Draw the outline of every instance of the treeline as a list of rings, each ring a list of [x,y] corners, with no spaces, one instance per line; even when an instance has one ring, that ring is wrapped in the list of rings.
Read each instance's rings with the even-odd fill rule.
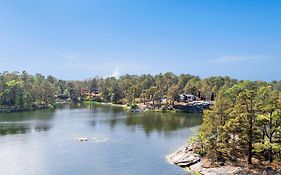
[[[194,95],[203,100],[211,100],[222,86],[231,86],[237,82],[237,80],[226,77],[212,77],[204,79],[200,79],[199,77],[187,74],[182,74],[178,76],[172,73],[168,73],[155,75],[146,74],[138,76],[139,75],[125,75],[118,78],[113,77],[103,78],[95,78],[91,80],[84,81],[84,83],[91,92],[97,89],[101,92],[102,101],[116,103],[120,103],[124,104],[129,103],[151,101],[154,103],[159,103],[164,96],[172,103],[176,100],[179,94],[184,93],[190,94]]]
[[[281,160],[281,94],[280,81],[270,83],[260,82],[242,81],[229,88],[224,87],[218,92],[215,104],[214,105],[211,110],[205,111],[202,125],[196,140],[198,143],[197,151],[211,159],[215,162],[220,164],[227,160],[237,160],[237,158],[245,158],[249,164],[252,164],[252,158],[254,157],[259,160],[273,162],[274,160],[279,161]]]
[[[57,90],[54,84],[52,84],[50,80],[39,74],[34,76],[30,75],[23,71],[21,74],[15,72],[11,73],[7,72],[3,72],[5,73],[0,74],[0,107],[2,111],[8,110],[6,111],[15,110],[15,111],[22,110],[30,110],[38,108],[45,108],[54,103]]]
[[[201,79],[197,76],[186,74],[176,75],[169,72],[164,74],[152,75],[148,74],[140,75],[125,75],[118,78],[112,77],[97,77],[81,81],[67,81],[58,79],[52,76],[44,76],[40,74],[31,75],[24,71],[22,72],[4,72],[0,74],[0,108],[8,108],[23,109],[27,110],[37,108],[47,107],[62,99],[66,101],[66,99],[77,102],[82,101],[98,101],[122,104],[129,104],[149,101],[157,104],[161,102],[161,99],[166,98],[171,106],[177,98],[179,94],[185,93],[194,95],[203,100],[214,100],[221,88],[229,88],[241,81],[227,77],[220,77],[220,76]],[[269,83],[276,89],[281,89],[281,81],[277,81]],[[94,94],[98,94],[98,98],[88,94]]]
[[[4,72],[0,74],[0,106],[2,109],[9,108],[29,110],[30,109],[47,107],[53,104],[58,99],[69,99],[76,102],[85,100],[90,101],[97,100],[105,102],[109,102],[123,104],[129,104],[148,101],[152,101],[158,104],[164,96],[172,103],[176,100],[179,94],[184,93],[192,94],[203,100],[211,100],[222,86],[231,86],[237,82],[237,80],[226,77],[212,77],[204,79],[187,74],[182,74],[178,76],[172,73],[159,74],[154,76],[149,74],[139,75],[125,75],[118,78],[112,77],[103,78],[99,77],[81,81],[67,81],[58,79],[52,76],[48,76],[46,77],[40,74],[31,75],[24,71],[22,72]],[[94,93],[98,93],[100,98],[93,98],[93,96],[88,96],[83,92]]]

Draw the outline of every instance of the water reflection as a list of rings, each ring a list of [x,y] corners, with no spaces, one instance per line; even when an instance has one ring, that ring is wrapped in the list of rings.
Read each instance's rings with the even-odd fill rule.
[[[16,134],[23,134],[30,131],[30,127],[29,129],[28,125],[24,124],[19,125],[15,124],[13,124],[1,123],[0,126],[0,135]]]
[[[90,121],[90,125],[96,127],[97,123],[104,123],[110,126],[113,131],[116,127],[120,125],[125,125],[133,131],[141,127],[147,135],[154,131],[166,133],[166,132],[175,131],[180,129],[192,127],[201,125],[202,121],[202,115],[200,114],[177,113],[169,112],[163,113],[159,112],[155,112],[133,113],[126,112],[121,108],[108,106],[90,105],[89,105],[83,107],[91,108],[92,115],[94,119]],[[102,114],[102,116],[99,115]],[[99,118],[99,120],[96,119]]]
[[[54,110],[45,110],[41,111],[22,112],[18,113],[0,113],[0,135],[5,135],[22,134],[29,133],[34,131],[37,132],[46,131],[50,130],[51,126],[50,122],[48,121],[51,121],[53,117]]]
[[[170,152],[174,150],[185,142],[187,138],[193,135],[193,127],[201,124],[202,117],[198,115],[182,113],[129,113],[119,108],[107,106],[91,105],[70,106],[68,105],[61,109],[19,113],[0,114],[0,146],[1,150],[0,159],[0,174],[11,175],[26,175],[49,174],[55,175],[98,174],[108,175],[115,174],[129,174],[140,175],[145,174],[149,175],[160,174],[167,175],[172,174],[185,175],[186,173],[181,169],[166,162],[164,157]],[[93,140],[86,142],[77,142],[77,137],[85,136]],[[106,138],[111,138],[105,142]]]
[[[137,127],[141,126],[147,134],[148,134],[154,131],[163,132],[175,131],[176,130],[189,127],[198,126],[202,123],[202,116],[199,114],[192,114],[192,115],[184,113],[164,113],[152,112],[150,113],[141,113],[137,115],[132,114],[128,114],[128,116],[125,121],[126,125],[129,126],[133,127]]]
[[[72,104],[65,105],[64,108],[69,109],[91,109],[91,112],[94,113],[105,113],[114,114],[123,113],[125,112],[123,108],[122,107],[118,107],[114,106],[106,105],[95,103],[88,103],[90,104],[84,103],[70,103]]]

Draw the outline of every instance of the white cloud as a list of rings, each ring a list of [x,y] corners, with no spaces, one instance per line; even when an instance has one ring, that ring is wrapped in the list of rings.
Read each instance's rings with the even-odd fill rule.
[[[233,63],[250,62],[255,63],[262,62],[268,59],[270,57],[263,55],[251,55],[247,56],[223,56],[216,59],[211,60],[211,62],[215,63],[219,63],[221,64],[226,63],[224,64],[229,63]]]
[[[124,62],[120,62],[96,63],[94,61],[90,61],[86,63],[84,62],[68,62],[62,65],[61,64],[60,70],[69,71],[83,72],[83,73],[97,76],[108,77],[115,77],[117,78],[125,74],[129,73],[130,74],[141,73],[147,68],[140,64],[136,64]]]
[[[118,78],[119,77],[121,72],[120,71],[119,67],[118,67],[113,71],[112,75],[109,76],[114,77]]]

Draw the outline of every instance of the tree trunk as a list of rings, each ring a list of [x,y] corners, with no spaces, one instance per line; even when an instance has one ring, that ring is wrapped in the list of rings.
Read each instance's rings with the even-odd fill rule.
[[[252,153],[253,137],[253,117],[252,115],[250,116],[249,125],[250,127],[248,133],[248,140],[249,138],[248,143],[248,164],[252,164]]]
[[[269,162],[272,163],[273,162],[272,149],[270,147],[269,152]]]
[[[248,146],[248,164],[252,164],[252,141],[249,141]]]
[[[273,161],[273,157],[272,148],[270,145],[269,151],[269,155],[268,159],[269,157],[269,162],[272,163]],[[271,145],[272,143],[272,136],[270,133],[270,136],[269,141]]]
[[[270,121],[269,125],[270,129],[269,138],[270,145],[271,145],[269,149],[269,162],[272,163],[273,161],[273,156],[272,153],[273,155],[272,150],[272,139],[274,132],[271,132],[272,128],[272,124],[273,126],[272,121],[272,113],[274,112],[271,112],[270,115]]]
[[[252,164],[252,156],[253,140],[253,124],[254,120],[253,122],[255,116],[254,115],[253,105],[253,101],[251,98],[250,103],[250,109],[248,110],[246,110],[250,112],[248,120],[249,124],[248,137],[248,164]]]

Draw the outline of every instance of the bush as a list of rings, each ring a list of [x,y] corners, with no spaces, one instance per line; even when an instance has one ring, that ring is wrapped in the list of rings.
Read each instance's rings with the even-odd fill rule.
[[[136,104],[132,104],[130,108],[133,109],[137,109],[138,107],[138,105]]]

